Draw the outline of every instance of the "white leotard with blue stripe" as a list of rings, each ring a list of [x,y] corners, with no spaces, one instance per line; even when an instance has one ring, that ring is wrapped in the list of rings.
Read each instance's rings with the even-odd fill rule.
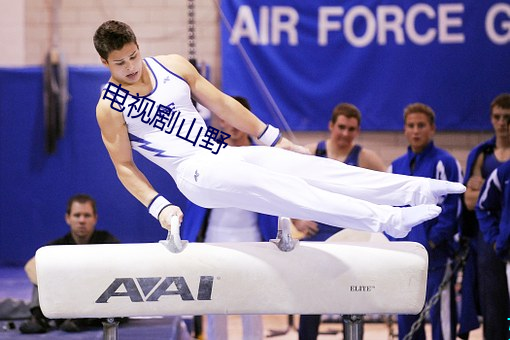
[[[161,166],[173,176],[177,165],[184,159],[201,152],[211,152],[199,146],[202,138],[207,130],[206,124],[195,108],[191,100],[190,87],[183,78],[169,70],[154,58],[148,58],[144,59],[155,80],[155,86],[151,93],[145,96],[136,97],[137,94],[130,93],[124,104],[123,116],[127,126],[132,148],[153,162]],[[158,109],[160,105],[167,107],[166,114],[158,113]],[[196,145],[180,137],[185,137],[189,140],[196,141]],[[213,148],[218,148],[215,142]]]

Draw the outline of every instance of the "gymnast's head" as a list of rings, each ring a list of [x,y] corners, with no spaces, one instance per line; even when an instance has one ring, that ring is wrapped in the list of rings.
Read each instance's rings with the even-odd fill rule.
[[[76,244],[88,244],[93,234],[94,233],[98,218],[96,202],[92,197],[86,194],[78,194],[73,196],[68,200],[65,217],[66,222],[70,228],[70,233]]]
[[[330,133],[329,140],[340,148],[345,148],[353,146],[354,140],[360,135],[361,114],[360,110],[354,105],[350,103],[339,103],[333,110],[332,115],[328,126]]]
[[[118,83],[132,84],[140,79],[142,72],[142,67],[143,61],[140,53],[138,44],[134,33],[130,26],[122,22],[113,20],[109,20],[100,25],[96,31],[93,38],[94,46],[100,57],[102,64],[109,68],[112,76]]]
[[[354,105],[350,103],[338,103],[333,110],[332,115],[330,120],[330,124],[334,125],[337,121],[340,116],[344,116],[348,119],[354,119],[357,123],[358,128],[361,124],[361,113],[359,109]]]
[[[127,44],[134,44],[138,48],[137,40],[135,34],[130,26],[122,22],[114,20],[109,20],[99,26],[94,35],[93,40],[95,48],[101,58],[107,61],[111,51],[120,50]]]
[[[222,131],[230,135],[230,138],[226,139],[226,143],[231,146],[247,146],[252,145],[252,140],[250,136],[246,133],[236,128],[224,120],[220,118],[219,121],[219,125]],[[246,109],[251,110],[251,107],[247,98],[240,96],[233,96],[233,98],[246,108]]]
[[[505,136],[510,139],[509,129],[510,129],[510,93],[502,93],[495,98],[491,103],[490,107],[491,121],[495,132],[497,136]]]

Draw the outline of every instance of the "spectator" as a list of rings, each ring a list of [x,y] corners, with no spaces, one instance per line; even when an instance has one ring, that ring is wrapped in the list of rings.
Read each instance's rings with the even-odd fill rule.
[[[355,143],[356,138],[359,136],[361,127],[361,113],[357,107],[349,103],[340,103],[334,109],[329,124],[330,136],[326,139],[314,144],[310,144],[306,146],[312,154],[321,157],[325,157],[337,160],[346,164],[379,171],[385,171],[384,163],[376,153]],[[294,226],[305,235],[303,241],[324,241],[342,229],[340,228],[313,221],[299,220],[293,220]],[[299,323],[299,339],[304,340],[310,340],[317,339],[321,315],[301,315]]]
[[[97,230],[95,228],[98,218],[95,200],[88,195],[82,194],[78,194],[73,196],[68,200],[65,220],[70,228],[69,233],[49,243],[48,245],[69,245],[98,244],[119,243],[118,239],[107,231]],[[34,284],[32,298],[30,305],[31,318],[20,325],[20,331],[27,334],[34,333],[46,333],[51,327],[50,320],[45,317],[42,312],[39,303],[39,299],[35,266],[35,258],[31,258],[24,267],[30,280]],[[69,319],[65,320],[56,320],[55,323],[60,329],[69,332],[79,332],[90,326],[101,326],[100,320],[96,319]]]
[[[483,330],[484,338],[493,340],[508,339],[507,330],[502,324],[507,324],[508,298],[506,286],[506,265],[496,254],[492,246],[485,241],[479,229],[478,222],[474,211],[483,183],[496,168],[510,159],[510,142],[507,122],[510,116],[510,94],[504,93],[495,97],[490,106],[490,119],[495,134],[492,138],[476,146],[469,154],[466,165],[466,171],[465,184],[467,188],[464,197],[464,201],[461,234],[470,247],[470,253],[464,270],[461,294],[462,298],[462,309],[460,315],[460,320],[459,338],[468,339],[469,331],[478,327],[478,319],[476,314],[481,313],[483,320]],[[479,303],[481,310],[476,309]]]
[[[446,151],[434,145],[433,139],[436,129],[434,111],[427,105],[420,103],[415,103],[407,106],[404,110],[404,132],[409,144],[407,153],[392,162],[389,171],[398,174],[425,177],[458,182],[462,181],[461,167],[458,161]],[[413,228],[407,236],[397,240],[392,237],[388,238],[395,241],[411,241],[421,243],[426,249],[429,256],[426,299],[428,301],[439,291],[440,285],[448,269],[453,250],[454,236],[457,233],[461,202],[459,195],[450,194],[446,196],[444,200],[440,205],[443,210],[437,218],[427,221]],[[430,320],[432,327],[432,340],[453,340],[457,337],[455,329],[456,323],[454,297],[454,279],[441,293],[441,298],[430,310]],[[399,339],[403,339],[411,330],[413,323],[418,319],[418,315],[398,315]],[[424,325],[422,325],[411,339],[425,339]]]

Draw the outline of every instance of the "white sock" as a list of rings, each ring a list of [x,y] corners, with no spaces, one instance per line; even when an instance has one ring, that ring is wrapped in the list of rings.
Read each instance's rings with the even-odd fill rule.
[[[440,204],[445,200],[446,195],[451,194],[460,194],[465,192],[466,188],[463,184],[455,182],[446,181],[427,178],[422,178],[424,181],[420,189],[416,190],[413,198],[411,202],[405,202],[410,205],[431,204]]]
[[[416,206],[400,208],[401,212],[401,224],[398,226],[391,226],[384,231],[391,236],[397,238],[403,238],[410,232],[413,227],[426,221],[432,219],[436,217],[440,214],[442,210],[439,206],[432,204],[425,204]]]
[[[431,179],[429,182],[431,191],[433,195],[437,198],[439,198],[448,194],[460,194],[465,192],[466,188],[463,184],[455,182]]]

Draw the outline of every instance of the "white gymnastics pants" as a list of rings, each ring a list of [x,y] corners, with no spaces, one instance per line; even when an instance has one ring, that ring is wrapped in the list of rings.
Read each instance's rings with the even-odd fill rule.
[[[215,155],[211,153],[200,153],[181,162],[176,171],[176,184],[183,194],[194,203],[207,208],[234,207],[270,215],[312,220],[336,226],[368,231],[379,232],[400,225],[402,218],[400,209],[392,206],[416,205],[426,203],[435,203],[430,188],[429,179],[374,171],[347,165],[336,160],[293,152],[281,149],[260,146],[227,147]]]

